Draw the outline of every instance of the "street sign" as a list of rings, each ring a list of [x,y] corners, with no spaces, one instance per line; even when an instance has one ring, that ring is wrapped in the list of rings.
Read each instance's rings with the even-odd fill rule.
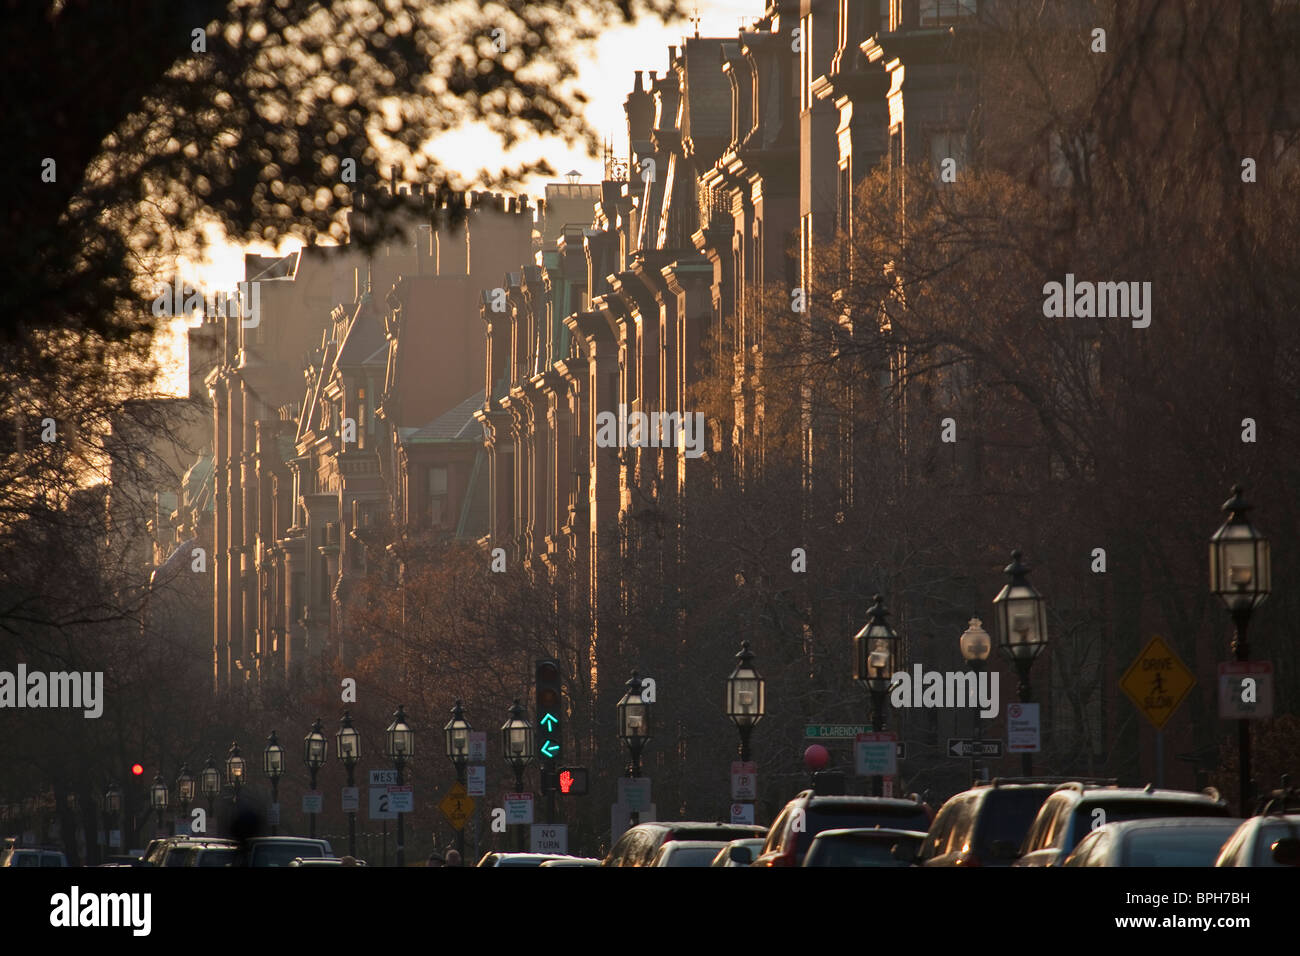
[[[894,776],[897,772],[897,735],[891,731],[878,733],[861,733],[855,736],[855,770],[858,775],[867,776]]]
[[[867,724],[821,724],[817,725],[805,725],[805,738],[821,739],[838,738],[852,741],[856,739],[857,735],[871,732],[872,728]]]
[[[1273,717],[1273,667],[1270,661],[1247,661],[1243,662],[1226,662],[1218,664],[1219,700],[1219,716],[1224,719],[1264,719]]]
[[[397,771],[393,769],[387,770],[369,770],[370,786],[381,786],[396,785],[398,781]]]
[[[882,792],[882,797],[891,798],[895,796],[895,777],[891,776],[886,776],[883,781]]]
[[[568,854],[567,825],[560,824],[533,824],[531,828],[531,847],[533,853],[553,853]]]
[[[389,807],[396,813],[414,813],[413,790],[412,785],[393,786],[388,787]]]
[[[468,794],[465,787],[456,781],[449,789],[447,793],[438,805],[440,810],[456,831],[461,831],[474,810],[476,804],[472,797]]]
[[[268,825],[277,826],[280,824],[280,803],[274,802],[269,805],[267,819]]]
[[[969,738],[948,738],[948,756],[960,758],[981,757],[999,758],[1003,756],[1003,741],[999,739],[985,739],[977,742]]]
[[[1007,714],[1007,748],[1009,752],[1035,753],[1040,751],[1040,705],[1036,702],[1023,703],[1016,702],[1008,705]]]
[[[530,793],[506,793],[505,798],[506,824],[532,824],[534,820],[534,795]]]
[[[468,736],[468,763],[482,763],[486,762],[487,744],[487,731],[469,731]]]
[[[481,764],[476,765],[472,764],[466,767],[467,791],[470,796],[484,796],[486,792],[486,768]]]
[[[734,801],[751,801],[757,799],[756,792],[757,785],[756,770],[756,763],[752,761],[734,761],[731,765],[731,796]]]
[[[377,820],[397,819],[397,812],[391,808],[387,786],[370,786],[369,791],[369,819]]]
[[[611,842],[616,841],[631,825],[631,810],[626,804],[620,803],[611,804]],[[657,818],[655,803],[637,812],[638,823],[654,822]]]
[[[302,799],[302,809],[304,813],[318,814],[322,812],[323,808],[323,794],[319,791],[308,791],[303,794]]]
[[[733,803],[731,806],[731,824],[754,824],[755,818],[754,804],[750,803]]]
[[[651,800],[651,783],[650,778],[629,778],[623,777],[618,779],[617,790],[618,803],[624,804],[632,811],[637,811],[649,805]]]
[[[359,810],[359,787],[343,787],[341,796],[342,802],[342,810],[345,812],[355,812]]]
[[[1143,714],[1157,730],[1161,729],[1195,683],[1195,677],[1160,637],[1155,635],[1121,679],[1120,686]]]

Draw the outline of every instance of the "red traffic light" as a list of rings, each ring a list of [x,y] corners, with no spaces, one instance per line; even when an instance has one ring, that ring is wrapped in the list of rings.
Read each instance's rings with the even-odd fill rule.
[[[142,765],[138,763],[134,763],[131,768],[131,773],[135,776],[140,776],[144,773],[144,769]]]
[[[559,775],[560,791],[565,794],[570,793],[574,781],[572,773],[568,770],[563,770]]]

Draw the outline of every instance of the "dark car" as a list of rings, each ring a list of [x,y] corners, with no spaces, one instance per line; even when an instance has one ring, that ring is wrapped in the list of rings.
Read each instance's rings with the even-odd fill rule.
[[[1209,867],[1213,865],[1223,846],[1233,835],[1242,820],[1227,818],[1196,818],[1180,817],[1149,819],[1107,824],[1094,830],[1087,835],[1061,865],[1068,867]]]
[[[753,866],[800,866],[815,836],[824,830],[839,829],[859,829],[876,827],[926,832],[930,824],[930,818],[925,806],[915,800],[845,795],[816,796],[812,790],[805,790],[788,803],[771,827],[762,852],[754,862]]]
[[[236,865],[252,867],[287,867],[297,858],[318,858],[334,856],[331,846],[327,840],[301,837],[278,836],[276,837],[259,837],[248,840],[240,849]]]
[[[611,849],[604,862],[604,866],[650,866],[660,847],[669,841],[706,842],[729,842],[734,840],[766,836],[767,830],[762,826],[696,822],[651,822],[635,825],[624,833]]]
[[[168,842],[158,865],[164,867],[207,865],[225,865],[233,860],[237,847],[236,841],[224,839],[179,838]],[[201,856],[207,858],[203,863],[197,862]],[[213,861],[219,858],[223,861],[219,863]]]
[[[1145,788],[1101,788],[1089,790],[1078,782],[1058,787],[1045,801],[1026,837],[1021,856],[1013,866],[1053,866],[1061,864],[1091,830],[1113,823],[1135,820],[1175,817],[1230,817],[1229,809],[1214,790],[1200,793],[1156,789],[1150,785]]]
[[[942,805],[930,827],[918,861],[922,866],[1008,867],[1020,854],[1020,848],[1043,803],[1056,787],[1072,781],[1064,779],[1026,778],[996,778],[988,784],[981,784],[951,797]],[[1113,780],[1084,782],[1085,786],[1114,784]]]
[[[926,836],[925,832],[890,828],[873,827],[868,829],[840,829],[824,830],[815,836],[802,862],[802,867],[904,867],[912,865]]]

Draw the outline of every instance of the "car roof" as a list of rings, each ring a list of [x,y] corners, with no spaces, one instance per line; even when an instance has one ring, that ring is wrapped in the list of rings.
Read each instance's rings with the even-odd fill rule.
[[[1080,791],[1074,789],[1059,788],[1056,792],[1066,793],[1073,792],[1077,793],[1081,802],[1121,800],[1133,800],[1150,799],[1171,802],[1218,804],[1222,801],[1206,793],[1175,790],[1165,790],[1150,788],[1117,788],[1107,787]]]
[[[1139,830],[1172,829],[1192,827],[1201,828],[1227,828],[1235,831],[1243,821],[1241,818],[1215,817],[1176,817],[1172,818],[1153,818],[1112,823],[1096,828],[1099,830],[1104,829],[1120,835]]]
[[[878,826],[867,828],[844,828],[824,830],[814,835],[814,840],[843,839],[870,839],[912,837],[923,839],[928,835],[925,831],[921,831],[897,828],[883,828]]]
[[[922,809],[922,803],[909,799],[880,797],[857,795],[818,795],[807,789],[793,799],[804,801],[809,808],[833,805],[847,805],[869,807],[907,809]]]
[[[731,841],[683,841],[676,840],[665,842],[660,849],[660,852],[664,852],[681,847],[686,847],[695,850],[707,847],[719,849],[729,846]]]

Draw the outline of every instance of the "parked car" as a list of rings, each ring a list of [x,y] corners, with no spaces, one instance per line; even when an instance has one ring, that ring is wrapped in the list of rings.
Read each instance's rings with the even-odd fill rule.
[[[668,841],[659,848],[649,866],[654,867],[709,867],[716,855],[725,847],[729,845],[729,841]]]
[[[765,840],[764,838],[747,838],[729,842],[719,851],[710,865],[712,867],[747,867],[751,865],[755,857],[760,853]]]
[[[477,865],[479,867],[540,867],[544,862],[571,859],[565,855],[557,854],[513,852],[502,853],[490,852],[483,856]]]
[[[335,856],[328,840],[287,836],[252,838],[239,847],[233,865],[253,867],[282,867],[290,865],[295,858],[309,859]]]
[[[1020,848],[1043,803],[1056,788],[1071,781],[1066,778],[998,778],[952,796],[942,805],[930,826],[920,854],[919,863],[924,866],[1007,867],[1020,855]],[[1081,781],[1085,786],[1114,785],[1115,780],[1097,781]]]
[[[733,840],[766,836],[767,829],[760,826],[733,824],[694,822],[650,822],[633,826],[623,834],[611,849],[604,861],[604,866],[650,866],[658,850],[664,843],[672,841],[709,841],[724,843]]]
[[[226,839],[178,838],[169,842],[164,851],[159,866],[165,867],[206,865],[211,866],[223,866],[233,862],[238,845],[235,841]],[[205,862],[198,862],[201,856]]]
[[[1232,836],[1226,841],[1214,863],[1215,867],[1273,867],[1300,866],[1300,813],[1265,817],[1253,817],[1243,822]]]
[[[1225,841],[1231,837],[1241,821],[1237,819],[1208,817],[1202,818],[1179,817],[1137,820],[1103,825],[1087,834],[1061,865],[1069,867],[1208,867],[1213,865]]]
[[[803,867],[902,867],[914,865],[926,835],[925,831],[906,830],[894,828],[873,827],[823,830],[814,837],[802,862]]]
[[[68,867],[65,854],[61,851],[48,848],[14,846],[0,853],[0,867],[46,868],[51,867]]]
[[[1091,830],[1112,823],[1167,817],[1230,817],[1226,803],[1212,789],[1199,793],[1170,790],[1157,790],[1151,785],[1141,789],[1108,787],[1090,789],[1080,782],[1061,785],[1048,797],[1039,811],[1022,847],[1022,853],[1013,866],[1053,866],[1062,863]]]
[[[925,806],[918,801],[890,798],[843,795],[816,796],[812,790],[804,790],[788,803],[771,826],[766,843],[753,866],[800,866],[815,836],[824,830],[880,827],[924,832],[928,831],[930,819]]]
[[[541,868],[556,867],[598,867],[602,865],[602,860],[597,858],[575,857],[564,857],[545,861],[540,864]]]

